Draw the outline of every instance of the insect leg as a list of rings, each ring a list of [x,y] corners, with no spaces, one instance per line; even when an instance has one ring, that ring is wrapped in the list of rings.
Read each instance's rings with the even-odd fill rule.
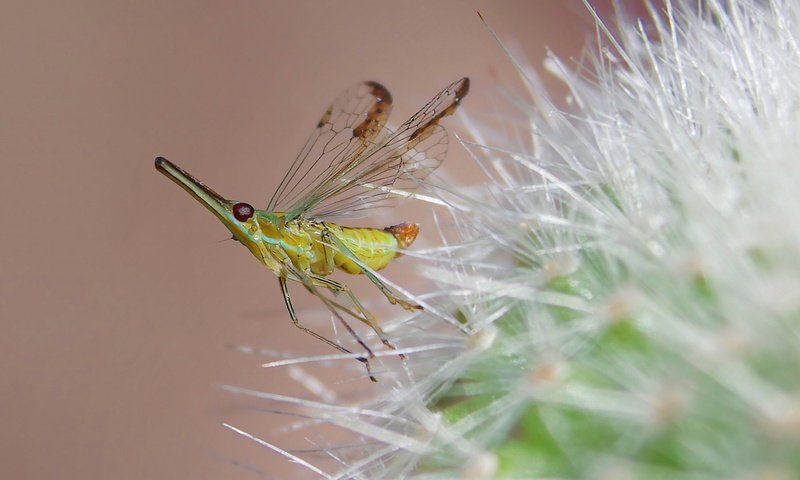
[[[296,315],[290,298],[285,276],[281,276],[279,279],[281,289],[288,312],[294,325],[298,328],[338,350],[346,354],[352,354],[351,351],[302,325]],[[372,373],[368,359],[364,357],[356,357],[356,359],[364,364],[367,370],[369,377],[373,382],[377,382],[377,380]]]
[[[370,358],[375,357],[374,353],[369,347],[358,335],[342,316],[335,309],[344,307],[332,301],[323,295],[316,287],[312,279],[304,272],[293,265],[287,255],[283,260],[284,268],[286,272],[290,273],[293,278],[301,282],[306,289],[324,303],[339,322],[344,326],[347,331],[364,349]],[[291,316],[295,325],[319,339],[343,352],[352,353],[352,352],[324,337],[300,325],[295,321],[297,317],[293,313],[286,283],[286,274],[279,277],[281,281],[281,288]],[[377,381],[377,379],[372,375],[370,365],[367,358],[361,357],[356,358],[366,365],[371,381]]]
[[[398,348],[391,342],[390,342],[381,328],[378,321],[370,311],[365,309],[350,288],[343,284],[320,275],[312,274],[310,276],[317,285],[321,286],[337,293],[345,293],[353,305],[361,315],[357,315],[348,309],[342,309],[355,318],[361,321],[370,327],[377,335],[383,344],[392,349],[396,350]],[[401,354],[400,357],[405,359],[405,355]]]
[[[409,311],[415,311],[424,309],[420,305],[398,298],[396,294],[389,289],[381,280],[370,271],[369,267],[364,264],[352,251],[348,249],[346,245],[334,235],[330,234],[327,230],[323,232],[324,238],[332,243],[337,249],[360,267],[369,280],[383,293],[391,304],[397,304]]]

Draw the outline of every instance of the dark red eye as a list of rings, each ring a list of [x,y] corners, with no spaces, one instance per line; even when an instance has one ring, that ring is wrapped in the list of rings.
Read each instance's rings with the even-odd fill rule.
[[[233,214],[236,219],[241,222],[245,222],[253,216],[254,212],[254,208],[250,205],[246,203],[236,203],[232,208]]]

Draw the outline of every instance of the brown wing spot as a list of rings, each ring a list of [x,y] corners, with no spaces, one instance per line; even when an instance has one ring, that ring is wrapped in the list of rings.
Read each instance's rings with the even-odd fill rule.
[[[393,100],[389,91],[382,84],[372,81],[368,81],[364,83],[369,89],[371,95],[375,98],[375,102],[366,113],[366,117],[364,121],[353,128],[353,137],[371,139],[382,129],[385,124],[392,107]]]
[[[432,121],[427,123],[423,126],[419,128],[409,137],[409,141],[407,142],[407,146],[409,149],[414,148],[420,143],[426,139],[432,134],[436,126],[438,124]]]
[[[455,90],[453,102],[439,113],[431,122],[437,122],[444,117],[453,114],[463,98],[469,93],[470,81],[468,77],[464,77],[454,85]]]
[[[427,122],[423,124],[409,136],[409,141],[413,141],[414,146],[429,136],[431,132],[432,126],[438,124],[439,120],[454,113],[461,101],[469,91],[470,81],[468,77],[464,77],[452,85],[453,89],[453,98],[452,102],[436,114]]]
[[[418,235],[419,231],[419,225],[412,223],[403,223],[396,225],[384,228],[384,230],[392,234],[395,238],[401,248],[406,248],[412,244]]]
[[[321,128],[330,121],[331,116],[332,114],[333,106],[330,106],[323,115],[318,123],[317,128]]]
[[[381,84],[377,82],[373,81],[366,81],[365,83],[370,89],[370,93],[380,102],[386,102],[391,105],[393,100],[389,90]]]
[[[463,77],[461,82],[456,91],[456,103],[457,103],[468,94],[470,86],[470,79],[467,77]]]

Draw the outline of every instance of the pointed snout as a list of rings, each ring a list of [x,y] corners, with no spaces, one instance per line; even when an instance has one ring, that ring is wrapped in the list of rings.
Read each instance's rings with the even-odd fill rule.
[[[184,170],[163,157],[157,157],[155,160],[155,168],[181,187],[209,210],[237,237],[243,238],[247,236],[247,232],[244,229],[241,222],[237,221],[232,212],[231,206],[236,203],[225,198]]]

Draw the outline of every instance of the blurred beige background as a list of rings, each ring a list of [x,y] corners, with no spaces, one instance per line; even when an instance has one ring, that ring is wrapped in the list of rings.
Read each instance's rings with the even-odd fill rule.
[[[466,74],[474,80],[464,111],[490,106],[495,95],[491,71],[510,79],[514,69],[474,12],[479,9],[501,38],[519,45],[538,66],[548,45],[563,57],[576,56],[583,41],[594,34],[588,15],[579,1],[306,2],[112,1],[37,2],[3,0],[0,12],[0,191],[2,214],[0,286],[0,386],[0,479],[108,479],[259,478],[230,462],[261,455],[260,470],[272,478],[293,478],[288,462],[223,429],[220,424],[236,414],[236,401],[213,387],[221,382],[302,393],[301,388],[277,385],[287,377],[257,367],[264,359],[232,352],[228,345],[247,344],[325,354],[327,348],[292,327],[281,302],[276,280],[228,235],[216,219],[153,169],[153,157],[161,154],[183,166],[223,194],[263,206],[325,107],[342,89],[359,80],[376,79],[389,87],[396,101],[392,125],[396,125],[448,83]],[[457,169],[470,160],[454,145],[444,168]],[[301,315],[317,312],[307,299],[299,298]],[[456,117],[445,122],[451,131],[463,131]],[[608,12],[608,1],[593,2]]]

